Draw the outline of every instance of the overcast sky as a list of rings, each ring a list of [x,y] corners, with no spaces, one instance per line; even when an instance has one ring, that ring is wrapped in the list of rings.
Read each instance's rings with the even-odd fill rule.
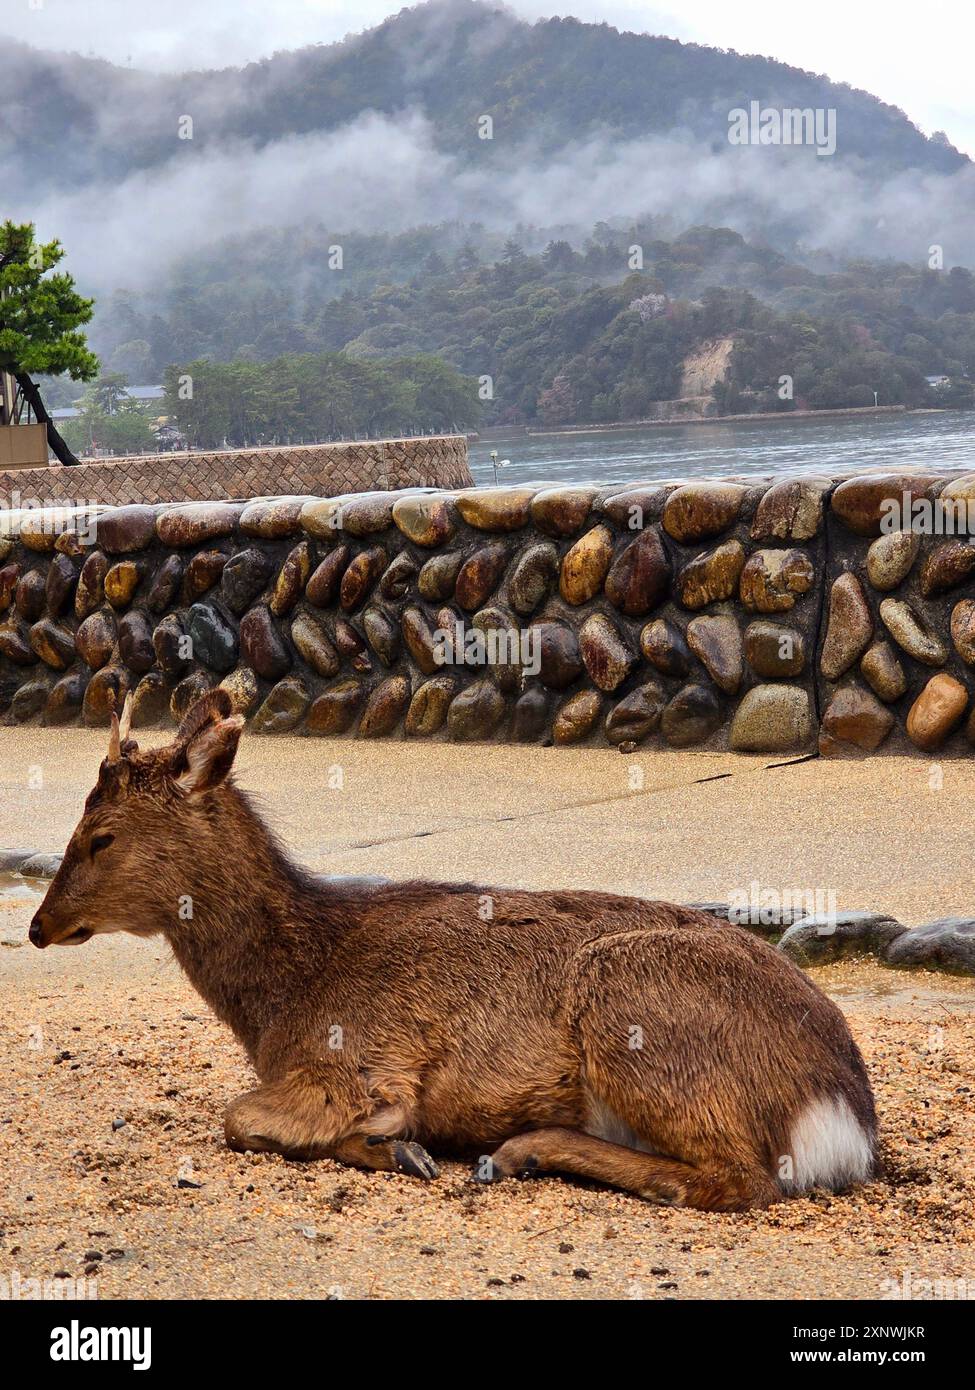
[[[861,87],[905,110],[927,133],[943,128],[955,144],[975,157],[975,103],[971,73],[975,31],[975,7],[970,0],[821,0],[803,4],[774,0],[671,0],[662,7],[631,0],[569,0],[554,5],[543,0],[515,0],[510,7],[526,18],[568,13],[586,20],[606,20],[617,27],[768,55]],[[375,24],[401,7],[391,0],[175,0],[0,0],[0,32],[45,48],[76,50],[143,67],[170,68],[225,66],[305,44],[332,41]]]

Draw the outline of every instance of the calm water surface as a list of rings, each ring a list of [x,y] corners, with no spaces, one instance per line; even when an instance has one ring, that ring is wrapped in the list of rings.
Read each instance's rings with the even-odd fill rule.
[[[896,469],[911,465],[934,469],[975,470],[975,411],[954,411],[931,414],[842,417],[782,422],[748,421],[527,436],[522,433],[500,433],[471,442],[470,459],[475,482],[484,487],[494,481],[489,452],[493,447],[511,464],[498,472],[504,484],[591,481],[599,484],[696,476],[762,475],[794,471],[843,473],[873,466]]]

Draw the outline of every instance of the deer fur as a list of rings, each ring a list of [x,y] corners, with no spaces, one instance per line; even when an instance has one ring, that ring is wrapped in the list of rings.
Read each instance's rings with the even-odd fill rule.
[[[569,1173],[609,1183],[656,1202],[722,1210],[761,1206],[816,1185],[838,1189],[874,1174],[877,1124],[865,1067],[841,1013],[798,968],[760,939],[689,908],[598,892],[538,892],[418,881],[367,887],[329,884],[294,865],[230,775],[243,724],[219,689],[193,705],[171,745],[143,753],[114,719],[108,756],[29,934],[35,945],[74,944],[111,931],[164,935],[191,982],[244,1046],[260,1083],[228,1106],[224,1127],[229,1145],[435,1178],[438,1168],[427,1150],[472,1156],[484,1181],[537,1172]]]

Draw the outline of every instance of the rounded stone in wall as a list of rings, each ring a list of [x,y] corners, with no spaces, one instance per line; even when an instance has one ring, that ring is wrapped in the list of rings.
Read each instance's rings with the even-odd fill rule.
[[[81,568],[75,594],[74,603],[75,615],[80,619],[86,618],[104,602],[104,579],[109,567],[109,562],[104,554],[96,551],[88,556]]]
[[[162,619],[153,632],[152,642],[157,662],[164,672],[171,675],[176,675],[182,672],[189,661],[188,648],[185,641],[186,635],[181,619],[177,614],[169,614]]]
[[[809,696],[801,687],[784,683],[758,685],[746,692],[734,715],[729,737],[730,748],[735,751],[779,753],[798,750],[806,745],[812,732],[812,724]]]
[[[866,751],[875,751],[889,734],[894,725],[894,716],[873,694],[854,685],[847,685],[835,691],[822,719],[820,742],[821,751],[828,752],[833,741],[848,743]]]
[[[141,566],[130,560],[123,560],[112,565],[105,576],[104,585],[105,596],[110,604],[117,609],[123,609],[130,603],[141,578]]]
[[[243,504],[214,501],[206,501],[195,503],[183,504],[161,511],[155,522],[157,535],[164,545],[179,548],[188,547],[231,534],[244,508]]]
[[[253,718],[252,726],[254,733],[267,734],[287,733],[294,729],[304,714],[310,702],[309,692],[300,677],[290,676],[281,680],[273,687]]]
[[[530,629],[530,639],[539,656],[539,676],[543,685],[550,689],[561,690],[569,686],[582,674],[584,667],[576,634],[568,624],[557,622],[540,622]]]
[[[302,507],[313,499],[306,496],[284,496],[255,500],[244,507],[239,519],[240,530],[246,535],[273,540],[289,537],[298,533],[301,529]]]
[[[814,583],[815,574],[811,560],[802,550],[772,550],[767,549],[753,552],[742,570],[739,587],[741,600],[747,609],[764,613],[773,613],[789,610],[795,605],[796,597],[807,593]]]
[[[404,729],[408,737],[429,737],[435,734],[443,727],[451,700],[456,692],[457,682],[452,676],[440,675],[423,682],[412,696],[405,720]]]
[[[88,677],[86,673],[76,670],[64,676],[52,687],[45,706],[43,723],[52,726],[60,726],[74,721],[81,713]]]
[[[212,679],[205,671],[196,670],[184,677],[174,688],[170,697],[170,712],[175,722],[179,724],[194,703],[212,688]]]
[[[688,644],[719,688],[727,694],[736,694],[741,681],[743,672],[743,648],[741,635],[736,619],[729,615],[706,615],[692,619],[688,626],[687,637]]]
[[[512,569],[507,588],[508,600],[515,612],[524,617],[529,616],[545,601],[559,573],[559,562],[557,548],[550,542],[539,542],[528,546],[521,554]]]
[[[78,653],[88,666],[94,670],[100,669],[109,661],[117,638],[116,620],[113,611],[107,608],[94,612],[81,623],[75,635],[75,646]]]
[[[552,732],[553,742],[558,746],[566,746],[581,741],[590,735],[598,722],[602,708],[602,700],[598,692],[590,690],[583,690],[568,698],[560,707],[553,722]]]
[[[823,520],[824,496],[831,484],[827,477],[806,476],[799,478],[783,479],[770,486],[759,502],[751,528],[751,538],[758,541],[785,540],[798,542],[811,540],[818,534]]]
[[[948,649],[937,634],[932,632],[906,601],[887,598],[880,604],[880,616],[891,635],[901,648],[923,664],[931,666],[942,666],[948,659]]]
[[[333,736],[347,732],[354,722],[367,697],[368,689],[363,683],[352,678],[346,678],[336,683],[321,693],[312,703],[307,714],[306,727],[309,731],[326,736]]]
[[[535,494],[530,507],[531,518],[535,526],[545,534],[558,538],[568,537],[578,532],[589,517],[593,500],[597,490],[589,487],[557,487],[543,490]]]
[[[612,710],[606,720],[605,733],[608,741],[617,745],[630,742],[638,743],[658,728],[667,697],[657,681],[649,681],[639,686],[622,699]]]
[[[868,579],[875,589],[884,592],[893,590],[906,578],[914,563],[920,547],[920,537],[911,531],[896,531],[882,535],[872,542],[868,549],[865,562]]]
[[[969,696],[966,687],[958,680],[943,671],[930,678],[912,705],[907,717],[906,726],[908,736],[922,751],[931,752],[940,747],[960,723],[967,708]]]
[[[244,660],[257,674],[267,680],[280,680],[291,668],[291,659],[285,645],[275,626],[269,610],[265,605],[259,605],[248,610],[241,620],[239,634],[240,650]]]
[[[690,561],[678,574],[676,588],[681,605],[690,610],[698,610],[713,602],[728,600],[735,595],[745,560],[745,549],[737,539],[732,539]]]
[[[450,498],[428,494],[409,494],[395,501],[392,512],[392,518],[396,526],[408,539],[425,548],[430,548],[441,545],[453,535],[456,529],[454,509]]]
[[[182,597],[183,603],[191,603],[208,591],[217,583],[228,561],[228,556],[219,550],[200,551],[192,558],[187,566],[183,578]]]
[[[247,718],[256,706],[259,698],[259,687],[255,673],[249,667],[240,666],[224,678],[220,683],[220,687],[227,691],[231,701],[232,713]]]
[[[51,691],[49,680],[34,678],[19,687],[13,697],[10,708],[11,715],[17,723],[26,723],[44,709]]]
[[[311,575],[305,588],[305,598],[316,607],[325,608],[332,604],[339,590],[341,580],[349,562],[350,548],[342,543],[327,553]]]
[[[19,615],[29,623],[36,622],[43,614],[46,602],[46,584],[44,575],[39,570],[29,570],[20,577],[14,592],[14,605]]]
[[[180,589],[183,572],[183,561],[179,555],[170,555],[161,564],[153,577],[148,589],[146,600],[149,610],[156,614],[164,613],[175,601]]]
[[[391,667],[398,658],[400,651],[400,633],[395,621],[379,608],[367,608],[362,617],[362,623],[368,643],[385,667]]]
[[[488,660],[491,678],[500,689],[512,694],[520,688],[522,678],[521,655],[522,651],[520,630],[517,621],[510,612],[498,606],[492,605],[479,610],[470,622],[472,632],[483,634],[485,650]]]
[[[15,591],[20,575],[20,566],[15,561],[0,568],[0,612],[5,611],[13,601]]]
[[[59,554],[53,558],[46,577],[45,592],[46,607],[48,615],[56,619],[68,605],[77,579],[77,573],[74,565],[69,557]]]
[[[902,697],[907,688],[907,680],[903,669],[889,643],[881,641],[872,645],[864,655],[860,664],[860,672],[878,698],[884,702],[891,703]]]
[[[314,613],[306,611],[296,614],[291,627],[291,640],[306,663],[319,675],[329,677],[336,675],[340,666],[340,659],[323,619]]]
[[[641,632],[640,645],[644,658],[662,674],[679,677],[687,674],[691,666],[691,654],[684,636],[676,625],[664,619],[656,619],[645,626]]]
[[[15,617],[11,617],[0,626],[0,654],[17,666],[26,666],[34,664],[39,660],[29,641],[29,630],[25,623]]]
[[[531,503],[536,489],[528,488],[504,487],[477,489],[459,492],[456,496],[455,502],[460,515],[467,524],[477,529],[493,532],[510,532],[524,527],[528,522]]]
[[[955,605],[951,613],[950,630],[952,641],[958,654],[967,665],[975,665],[975,601],[965,598]]]
[[[353,558],[342,577],[339,592],[340,604],[343,610],[350,612],[361,606],[366,600],[386,565],[386,551],[381,547],[373,547],[359,553]]]
[[[688,483],[677,488],[668,498],[663,511],[663,525],[668,534],[678,542],[688,543],[709,538],[719,534],[735,523],[739,515],[746,489],[738,484],[719,482]]]
[[[188,630],[193,646],[193,658],[219,673],[226,673],[236,665],[238,652],[238,639],[232,625],[218,608],[210,604],[197,603],[190,608],[188,616]]]
[[[894,504],[898,510],[902,507],[902,500],[906,494],[909,506],[916,498],[922,498],[937,478],[931,475],[907,474],[869,474],[842,482],[832,494],[830,506],[834,514],[854,534],[865,537],[881,535],[881,522],[890,512],[890,504]]]
[[[138,673],[150,670],[155,662],[155,654],[153,642],[153,632],[145,615],[137,609],[123,615],[118,624],[118,640],[121,659],[131,671]]]
[[[754,672],[763,678],[770,679],[793,677],[801,673],[805,663],[805,643],[801,633],[793,628],[766,620],[756,620],[747,626],[744,637],[746,659]]]
[[[455,589],[455,600],[465,611],[472,612],[482,607],[492,595],[505,570],[509,553],[505,545],[499,542],[481,547],[462,564],[458,574]]]
[[[93,675],[86,688],[83,703],[83,720],[90,727],[104,727],[108,725],[113,711],[121,713],[125,697],[130,689],[131,679],[125,668],[114,666],[105,666]]]
[[[483,679],[474,682],[461,691],[451,702],[448,712],[448,733],[454,741],[470,741],[488,739],[493,735],[504,717],[507,707],[503,696],[493,682]]]
[[[50,619],[42,619],[31,627],[29,637],[31,648],[45,664],[55,670],[65,670],[75,660],[75,636],[71,629],[63,624]]]
[[[458,574],[464,559],[463,553],[458,551],[444,553],[431,557],[420,569],[418,580],[418,588],[421,596],[431,602],[439,602],[449,598],[453,595]]]
[[[270,576],[272,565],[270,557],[253,547],[240,552],[228,560],[221,573],[221,593],[230,611],[239,616],[263,590]]]
[[[97,533],[100,546],[110,554],[126,554],[143,550],[155,539],[158,508],[151,505],[133,504],[113,508],[102,513],[97,519]]]
[[[372,666],[364,639],[351,623],[343,619],[337,619],[334,626],[334,639],[336,648],[342,657],[348,659],[355,670],[365,673],[371,671]]]
[[[422,609],[417,606],[411,606],[404,609],[401,618],[402,635],[413,662],[424,675],[433,675],[439,667],[434,636],[426,615]]]
[[[692,683],[683,687],[670,701],[663,710],[661,718],[661,731],[666,741],[673,747],[689,747],[703,742],[720,727],[723,717],[721,702],[713,689],[701,683]]]
[[[408,552],[403,550],[394,558],[381,577],[379,587],[383,597],[395,602],[405,597],[417,574],[417,565]]]
[[[311,552],[309,543],[305,540],[291,550],[285,560],[272,588],[269,603],[270,610],[277,617],[284,616],[290,612],[301,596],[311,572]],[[383,553],[383,564],[386,557]]]
[[[933,597],[957,587],[968,579],[975,571],[975,547],[965,540],[953,539],[937,546],[927,555],[921,567],[918,584],[921,595],[926,598]]]
[[[409,680],[404,676],[393,676],[384,680],[370,693],[359,724],[358,735],[365,738],[386,736],[392,733],[408,708],[411,693]]]
[[[591,600],[601,589],[612,561],[614,538],[610,528],[602,524],[594,527],[578,540],[563,557],[561,569],[560,588],[563,599],[575,607]]]
[[[582,625],[579,635],[579,646],[584,664],[594,684],[604,692],[613,692],[624,682],[636,664],[638,659],[624,636],[603,613],[595,613],[590,615]]]
[[[826,636],[820,658],[820,670],[828,680],[836,680],[862,655],[873,637],[873,618],[860,581],[854,574],[848,572],[839,576],[831,586]]]
[[[169,711],[169,690],[163,675],[157,671],[152,671],[143,676],[136,686],[133,695],[131,718],[132,728],[145,728],[162,722],[167,718]]]
[[[666,598],[671,580],[671,566],[656,527],[648,527],[623,549],[612,564],[606,577],[605,588],[606,596],[619,611],[630,617],[644,616]]]
[[[544,737],[548,729],[550,698],[542,688],[537,686],[524,691],[515,702],[512,717],[512,737],[514,741],[526,743],[536,742]]]

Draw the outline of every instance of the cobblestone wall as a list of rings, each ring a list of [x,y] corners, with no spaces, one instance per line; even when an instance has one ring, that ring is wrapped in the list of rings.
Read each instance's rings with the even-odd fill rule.
[[[113,701],[134,690],[136,726],[177,720],[198,692],[222,682],[257,731],[338,735],[715,748],[786,755],[908,749],[968,753],[975,739],[975,551],[964,538],[881,530],[886,499],[975,498],[975,477],[866,475],[840,482],[825,477],[588,487],[381,491],[329,498],[283,497],[263,501],[127,506],[73,519],[25,513],[0,547],[0,713],[6,722],[105,724]]]

